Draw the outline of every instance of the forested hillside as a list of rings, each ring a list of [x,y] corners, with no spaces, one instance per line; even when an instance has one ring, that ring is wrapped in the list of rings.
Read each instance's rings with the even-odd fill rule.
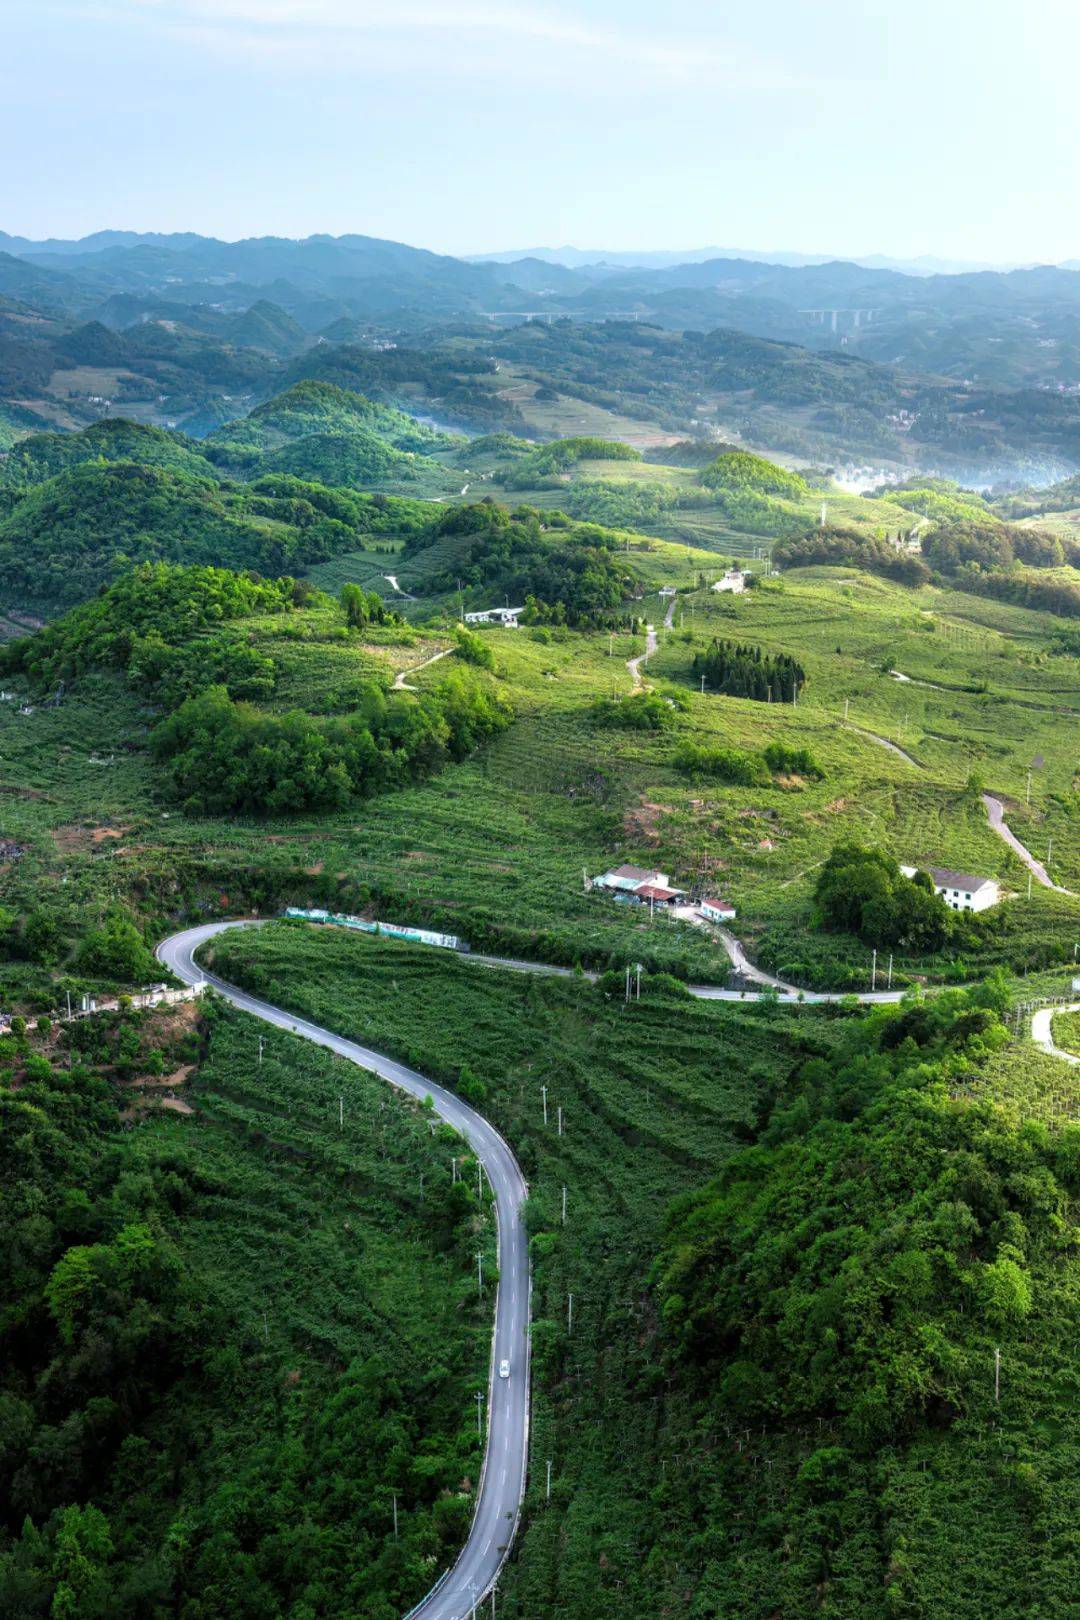
[[[429,1569],[456,1548],[468,1523],[462,1483],[481,1461],[472,1396],[486,1365],[487,1310],[469,1291],[477,1242],[493,1254],[493,1233],[478,1213],[469,1176],[451,1185],[452,1138],[432,1139],[423,1111],[387,1095],[379,1082],[309,1048],[298,1059],[287,1036],[264,1037],[256,1080],[250,1057],[257,1027],[235,1013],[167,1019],[127,1012],[42,1036],[4,1035],[0,1092],[5,1308],[0,1326],[0,1408],[4,1416],[0,1608],[6,1615],[105,1618],[176,1610],[197,1617],[352,1610],[392,1620],[424,1591]],[[193,1100],[198,1122],[154,1103],[169,1082]],[[349,1111],[339,1128],[338,1096],[346,1088]],[[426,1197],[419,1192],[417,1164],[427,1167]]]
[[[233,981],[446,1085],[498,1127],[528,1182],[531,1338],[517,1341],[506,1394],[531,1379],[527,1492],[495,1602],[513,1620],[787,1615],[1067,1616],[1075,1589],[1077,1099],[1031,1014],[1070,992],[1080,920],[1077,633],[1080,527],[1063,488],[1040,509],[933,475],[895,477],[861,493],[822,457],[783,467],[704,421],[672,440],[722,374],[785,421],[856,406],[869,380],[879,424],[909,387],[847,357],[644,326],[462,328],[441,348],[310,345],[264,308],[255,322],[292,383],[186,432],[113,416],[72,431],[22,433],[0,462],[0,736],[5,810],[0,866],[0,1090],[6,1245],[0,1318],[0,1611],[23,1615],[398,1618],[454,1563],[478,1502],[498,1247],[482,1172],[460,1136],[353,1066],[206,998],[138,1011],[162,937],[212,920],[309,911],[371,930],[289,922],[224,934],[200,960]],[[71,365],[131,364],[109,327],[80,323]],[[470,440],[424,403],[461,385],[489,432]],[[936,891],[965,884],[991,899],[973,913]]]

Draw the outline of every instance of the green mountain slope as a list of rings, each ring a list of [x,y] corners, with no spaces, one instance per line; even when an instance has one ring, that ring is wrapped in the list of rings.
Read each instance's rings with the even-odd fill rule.
[[[225,443],[268,451],[311,435],[348,435],[358,432],[377,433],[396,448],[421,451],[454,447],[456,440],[422,425],[406,414],[329,383],[309,380],[298,382],[239,421],[230,423],[209,436],[208,445]]]
[[[143,425],[123,418],[104,420],[76,433],[37,433],[18,441],[0,463],[0,482],[15,485],[37,484],[71,468],[90,462],[131,461],[143,466],[168,468],[206,477],[212,470],[194,442],[181,434]]]
[[[110,465],[85,464],[71,469],[29,490],[0,521],[0,597],[10,605],[48,613],[84,600],[133,563],[158,560],[216,565],[271,574],[299,573],[307,566],[361,546],[367,535],[413,533],[439,511],[418,503],[330,490],[291,479],[270,479],[245,486],[229,486],[173,468],[120,462]]]

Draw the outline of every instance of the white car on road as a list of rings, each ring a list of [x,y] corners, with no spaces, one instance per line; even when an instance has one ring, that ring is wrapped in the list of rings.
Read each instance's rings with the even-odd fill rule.
[[[510,1361],[505,1359],[499,1363],[499,1377],[502,1379],[508,1379],[510,1376]]]

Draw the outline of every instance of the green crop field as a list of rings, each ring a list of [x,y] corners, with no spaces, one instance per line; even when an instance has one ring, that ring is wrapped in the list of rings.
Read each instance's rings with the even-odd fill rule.
[[[605,730],[594,717],[597,701],[631,691],[626,659],[644,650],[644,638],[549,629],[484,632],[496,658],[496,685],[514,707],[515,723],[474,759],[447,768],[429,782],[369,801],[357,812],[282,820],[201,820],[171,807],[144,753],[147,717],[131,694],[101,676],[53,708],[0,703],[0,747],[8,782],[5,831],[26,847],[8,876],[15,896],[50,895],[70,914],[135,895],[159,917],[178,905],[376,900],[383,915],[426,918],[483,945],[569,962],[655,961],[702,979],[723,980],[727,958],[706,932],[658,918],[652,923],[584,889],[583,879],[622,859],[656,863],[682,885],[720,887],[737,905],[739,933],[764,962],[807,986],[862,988],[869,978],[869,946],[811,927],[814,875],[836,841],[869,838],[902,861],[957,867],[998,878],[1014,896],[994,912],[994,926],[976,955],[925,963],[897,952],[896,973],[960,979],[997,962],[1020,971],[1071,961],[1080,913],[1076,899],[1028,886],[1026,869],[989,827],[977,786],[1001,796],[1014,832],[1042,857],[1053,839],[1052,876],[1066,888],[1080,889],[1080,839],[1073,786],[1077,729],[1069,701],[1072,660],[1053,653],[1047,616],[961,593],[909,589],[845,570],[798,571],[733,599],[695,589],[699,556],[659,542],[628,556],[646,586],[665,578],[684,591],[645,675],[661,691],[681,692],[688,709],[671,731]],[[323,608],[283,621],[253,621],[252,634],[280,666],[273,705],[338,712],[360,682],[413,667],[451,643],[445,632],[402,629],[342,640],[334,614]],[[808,672],[797,707],[701,693],[689,670],[693,656],[717,634],[796,654]],[[821,781],[748,788],[687,780],[672,763],[684,740],[755,750],[772,741],[811,749],[825,771]],[[415,676],[418,688],[435,687],[448,665],[441,661]],[[639,610],[661,625],[664,601],[646,593]]]
[[[21,441],[3,465],[0,567],[14,634],[30,609],[66,616],[2,650],[0,699],[0,1009],[0,1181],[12,1306],[0,1315],[0,1450],[14,1458],[0,1537],[0,1613],[398,1619],[449,1563],[468,1532],[482,1450],[473,1401],[488,1364],[491,1294],[477,1298],[473,1255],[496,1267],[495,1234],[459,1138],[369,1076],[215,1002],[151,1016],[119,1006],[74,1026],[53,1018],[70,997],[120,995],[162,973],[147,947],[185,925],[254,914],[269,925],[218,937],[208,955],[224,975],[458,1089],[504,1133],[527,1175],[534,1377],[526,1512],[496,1599],[510,1620],[925,1617],[1069,1616],[1076,1602],[1078,1075],[1031,1043],[1030,1007],[1066,994],[1080,944],[1080,709],[1077,554],[941,481],[872,499],[730,447],[684,442],[644,461],[631,417],[547,389],[568,439],[538,444],[501,430],[539,386],[524,368],[473,373],[497,429],[473,445],[331,384],[304,382],[201,441],[121,423]],[[591,880],[621,862],[661,871],[688,896],[730,900],[734,941],[693,911],[621,903]],[[291,905],[431,926],[460,936],[460,953],[277,919]],[[937,866],[995,881],[1000,900],[976,918],[949,915],[924,873]],[[830,1002],[785,1004],[732,975],[740,943],[756,966]],[[1054,885],[1042,884],[991,822],[995,804]],[[520,627],[463,626],[464,614],[508,603]],[[492,955],[570,969],[559,977],[491,966]],[[871,1009],[846,994],[888,985],[904,1001]],[[750,566],[744,591],[715,590],[731,559]],[[1080,1052],[1075,1015],[1057,1015],[1056,1038]],[[689,996],[685,982],[733,987],[724,1002]],[[637,963],[642,996],[625,999],[623,970]]]
[[[774,1615],[780,1587],[785,1615],[876,1613],[883,1584],[897,1584],[914,1613],[1022,1615],[1032,1592],[1042,1613],[1066,1615],[1076,1556],[1070,1524],[1076,1503],[1077,1406],[1066,1348],[1080,1277],[1071,1250],[1041,1250],[1034,1263],[1035,1314],[1018,1328],[996,1330],[1003,1348],[1003,1399],[993,1403],[993,1337],[975,1322],[956,1371],[962,1416],[938,1415],[865,1455],[849,1449],[836,1413],[741,1427],[713,1403],[714,1390],[666,1358],[649,1277],[670,1202],[720,1172],[793,1082],[800,1065],[838,1063],[853,1021],[813,1010],[702,1006],[647,981],[642,1001],[626,1008],[618,991],[477,969],[440,953],[298,924],[216,941],[211,958],[219,972],[348,1034],[402,1056],[450,1085],[480,1082],[486,1110],[512,1142],[529,1179],[534,1281],[534,1384],[530,1482],[523,1530],[501,1584],[499,1611],[522,1620],[542,1612],[589,1620],[599,1611],[626,1620],[653,1613]],[[1062,1114],[1056,1063],[1012,1043],[958,1071],[951,1110],[988,1108],[1002,1129]],[[548,1086],[549,1122],[544,1128],[540,1086]],[[552,1461],[552,1498],[545,1491],[546,1460]],[[555,1106],[564,1110],[564,1134],[555,1129]],[[567,1188],[567,1222],[561,1222],[561,1188]]]

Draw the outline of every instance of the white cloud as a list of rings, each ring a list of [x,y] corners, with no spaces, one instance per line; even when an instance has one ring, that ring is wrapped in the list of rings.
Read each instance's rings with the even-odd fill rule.
[[[308,67],[316,57],[327,67],[366,65],[373,68],[407,60],[414,68],[464,66],[488,71],[498,62],[505,72],[533,76],[588,66],[616,71],[622,80],[637,78],[704,83],[729,91],[821,90],[823,86],[779,63],[727,46],[712,33],[650,33],[591,22],[547,6],[423,3],[388,4],[383,0],[113,0],[112,15],[139,16],[204,49],[241,50],[260,59]],[[506,54],[515,45],[523,54],[510,58]]]

